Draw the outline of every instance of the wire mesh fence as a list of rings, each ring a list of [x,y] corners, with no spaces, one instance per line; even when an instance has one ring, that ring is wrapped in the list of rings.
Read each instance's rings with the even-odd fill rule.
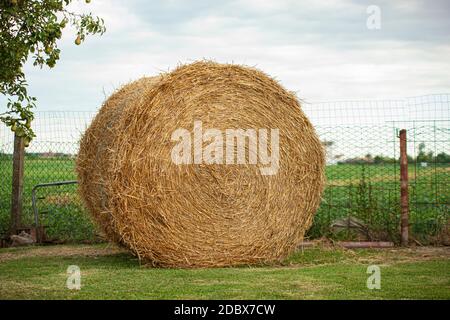
[[[399,241],[400,194],[399,138],[397,133],[401,129],[407,130],[411,233],[414,240],[424,244],[448,242],[450,215],[450,94],[441,94],[395,100],[303,103],[303,109],[315,126],[326,151],[327,159],[327,184],[320,207],[307,237],[315,238],[324,236],[337,239],[356,240],[384,240]],[[37,112],[34,126],[37,136],[26,150],[24,180],[23,223],[32,225],[34,221],[32,206],[31,191],[37,184],[76,179],[74,168],[79,138],[94,117],[95,112]],[[36,202],[41,224],[45,225],[49,237],[62,240],[80,241],[97,239],[95,228],[86,214],[76,190],[77,184],[38,189]],[[0,125],[0,234],[5,234],[10,224],[13,135],[6,126]]]
[[[414,121],[400,124],[407,129],[407,138],[412,148],[411,157],[412,162],[409,171],[410,181],[410,204],[411,216],[410,218],[411,230],[418,241],[448,242],[449,233],[450,205],[450,121],[440,120],[435,120],[431,121]]]
[[[34,223],[31,194],[33,187],[39,184],[65,180],[76,180],[76,174],[74,168],[79,138],[92,119],[95,113],[91,112],[37,112],[33,126],[37,136],[26,150],[24,163],[23,200],[23,224],[30,225]],[[39,211],[44,212],[42,224],[47,226],[48,233],[56,238],[71,240],[91,239],[93,231],[87,232],[85,226],[93,226],[84,212],[76,190],[76,186],[62,186],[39,191],[37,204]],[[12,165],[12,156],[14,135],[9,129],[2,125],[0,129],[0,173],[1,177],[0,196],[0,234],[5,234],[9,227],[11,205]],[[69,231],[68,223],[73,223],[73,229]]]

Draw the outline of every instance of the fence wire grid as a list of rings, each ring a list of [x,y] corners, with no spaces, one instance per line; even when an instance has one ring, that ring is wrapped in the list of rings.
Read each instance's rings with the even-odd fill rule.
[[[314,125],[326,152],[327,165],[326,169],[327,183],[321,205],[307,236],[311,238],[327,237],[339,240],[386,240],[399,242],[400,201],[399,129],[407,129],[410,217],[410,230],[413,241],[424,244],[449,244],[450,208],[450,94],[439,94],[393,100],[362,101],[302,102],[302,108]],[[23,224],[30,225],[34,224],[31,196],[31,190],[38,184],[77,179],[74,167],[80,137],[94,117],[96,112],[61,111],[57,112],[37,112],[33,125],[37,136],[26,150],[23,203]],[[45,225],[49,237],[63,241],[92,241],[98,239],[98,235],[82,204],[77,192],[77,184],[38,189],[36,202],[41,224]],[[1,123],[0,128],[0,236],[6,233],[10,224],[12,171],[13,133]]]

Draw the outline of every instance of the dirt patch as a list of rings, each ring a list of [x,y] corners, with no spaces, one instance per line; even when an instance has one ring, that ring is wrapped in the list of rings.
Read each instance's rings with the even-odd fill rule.
[[[386,248],[378,248],[362,249],[358,248],[350,249],[344,248],[326,239],[320,239],[308,242],[308,247],[304,248],[299,248],[298,252],[306,254],[295,256],[288,260],[288,265],[299,266],[297,265],[307,266],[312,265],[312,266],[338,263],[363,264],[375,264],[390,265],[400,263],[410,263],[434,260],[450,260],[450,246],[414,246],[407,248],[400,247]]]
[[[0,263],[12,260],[31,257],[68,257],[79,256],[90,257],[111,255],[121,253],[126,253],[127,251],[114,245],[104,245],[100,246],[84,245],[71,246],[63,245],[58,245],[54,246],[39,246],[23,248],[17,248],[1,252],[0,250]]]
[[[409,262],[416,262],[434,260],[450,260],[450,247],[413,247],[411,248],[403,248],[381,249],[372,249],[369,254],[362,256],[358,254],[354,255],[356,262],[363,263],[368,263],[376,261],[380,261],[380,263],[387,264],[391,264]]]
[[[450,259],[450,247],[417,247],[405,248],[375,249],[346,249],[321,243],[320,248],[321,252],[336,251],[342,252],[342,256],[338,260],[347,260],[348,262],[365,263],[373,263],[378,261],[384,264],[392,264],[404,262],[414,262],[444,259]],[[54,246],[41,246],[6,249],[0,251],[0,263],[12,260],[33,257],[71,257],[76,256],[91,257],[112,255],[120,253],[129,253],[125,249],[112,245],[56,245]],[[334,259],[330,258],[333,261],[324,261],[324,264],[331,263],[335,263]],[[295,267],[299,262],[292,262],[292,267]],[[309,264],[310,261],[302,261],[302,264]],[[258,272],[265,271],[262,267]],[[305,253],[310,248],[304,248]],[[252,271],[253,267],[247,270]],[[313,266],[317,263],[311,263]]]

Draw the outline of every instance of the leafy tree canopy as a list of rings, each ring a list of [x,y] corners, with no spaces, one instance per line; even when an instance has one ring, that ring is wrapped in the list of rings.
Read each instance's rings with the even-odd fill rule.
[[[23,66],[30,56],[33,60],[33,65],[41,67],[46,66],[53,68],[60,57],[60,51],[57,44],[62,35],[63,29],[70,24],[76,29],[75,45],[80,45],[88,34],[103,34],[105,29],[103,20],[90,14],[79,14],[71,11],[67,8],[73,0],[0,0],[0,93],[7,97],[7,110],[0,115],[0,120],[10,127],[16,134],[25,138],[26,146],[35,135],[31,127],[36,98],[28,95],[26,77],[23,71]],[[87,4],[91,0],[85,0]]]

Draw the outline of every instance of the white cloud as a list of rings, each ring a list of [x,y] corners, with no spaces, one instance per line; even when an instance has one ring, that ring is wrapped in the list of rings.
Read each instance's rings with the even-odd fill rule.
[[[74,33],[70,30],[65,31],[61,44],[62,58],[53,70],[39,70],[28,65],[25,72],[29,75],[30,91],[39,98],[39,109],[44,110],[69,109],[97,109],[106,95],[124,83],[144,75],[149,75],[173,68],[178,64],[205,58],[223,62],[232,62],[256,66],[275,77],[289,90],[298,91],[300,96],[310,101],[355,98],[390,98],[450,91],[449,60],[450,47],[445,40],[446,34],[433,32],[437,26],[448,27],[447,19],[429,17],[430,8],[425,15],[421,10],[423,4],[419,2],[381,2],[382,9],[389,20],[379,32],[365,29],[365,6],[360,2],[334,0],[329,2],[299,1],[229,1],[213,3],[206,1],[178,1],[160,2],[107,0],[95,0],[89,5],[77,1],[75,10],[88,10],[104,18],[107,25],[107,33],[101,37],[90,37],[80,46],[73,45]]]

